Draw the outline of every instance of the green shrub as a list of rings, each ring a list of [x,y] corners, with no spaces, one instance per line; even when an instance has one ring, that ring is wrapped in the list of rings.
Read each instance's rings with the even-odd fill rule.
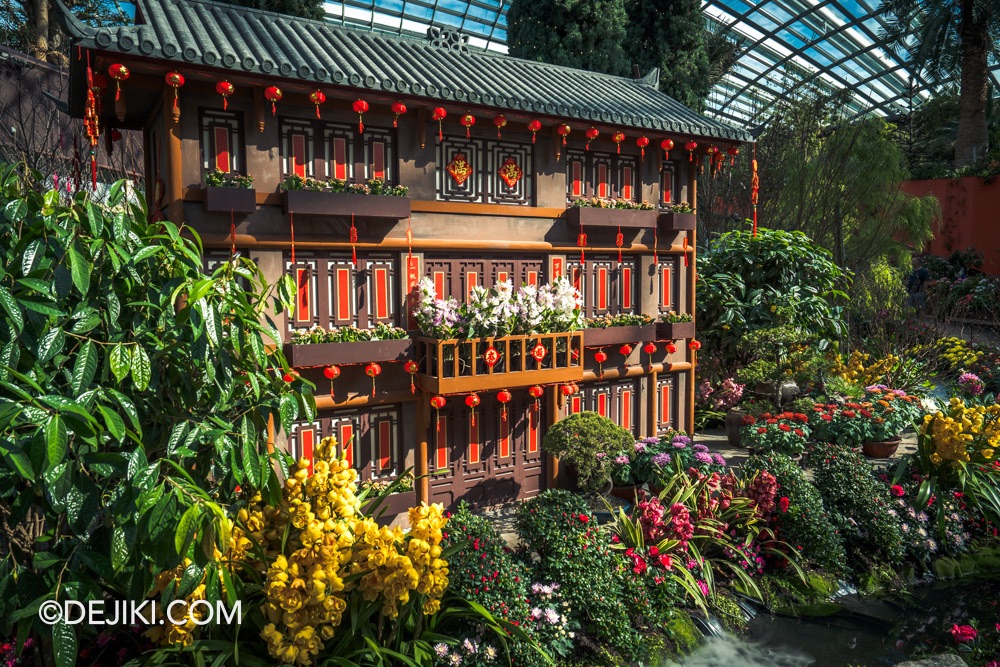
[[[579,486],[584,489],[597,490],[609,483],[614,458],[621,454],[630,454],[634,449],[634,436],[607,418],[592,412],[581,412],[565,418],[550,428],[543,439],[542,448],[545,453],[553,455],[575,467]]]

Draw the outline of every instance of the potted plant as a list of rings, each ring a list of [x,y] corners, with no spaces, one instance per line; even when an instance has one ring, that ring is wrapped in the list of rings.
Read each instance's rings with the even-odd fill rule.
[[[659,214],[657,222],[660,230],[665,232],[680,231],[688,231],[697,229],[697,219],[695,209],[691,207],[688,203],[679,203],[677,204],[670,204],[662,208],[663,212]]]
[[[417,504],[415,499],[414,478],[411,471],[407,470],[393,479],[368,479],[360,482],[358,496],[362,503],[361,511],[366,515],[376,516],[381,524],[390,522],[398,515],[406,511]]]
[[[652,317],[644,314],[623,313],[587,319],[585,323],[584,336],[584,346],[589,347],[598,347],[628,343],[646,342],[654,340],[656,330]]]
[[[203,205],[206,212],[249,214],[257,211],[256,193],[253,187],[254,179],[253,175],[246,175],[235,173],[229,174],[216,168],[205,174],[205,184]]]
[[[863,398],[859,401],[848,401],[842,404],[816,404],[811,417],[815,437],[818,441],[862,449],[866,455],[875,458],[888,458],[894,454],[901,439],[900,435],[905,428],[912,425],[921,413],[919,399],[901,390],[894,390],[881,385],[873,385],[866,388]]]
[[[689,313],[679,313],[671,311],[660,316],[656,324],[656,340],[676,340],[693,338],[695,335],[695,325],[693,320],[693,316]]]
[[[645,201],[639,202],[623,199],[611,199],[594,197],[577,199],[566,209],[565,218],[571,227],[578,228],[581,224],[586,227],[616,227],[639,229],[653,229],[656,225],[656,213],[652,204]]]
[[[801,455],[810,436],[809,417],[803,413],[783,412],[775,414],[766,412],[757,417],[744,415],[740,442],[755,454],[763,454],[774,452],[797,458]]]
[[[556,457],[567,464],[580,489],[592,491],[609,491],[612,485],[611,473],[615,460],[624,454],[627,458],[630,451],[634,451],[635,440],[631,434],[607,418],[594,413],[585,411],[568,416],[551,427],[543,438],[542,449],[545,453]]]
[[[314,178],[292,175],[282,181],[284,212],[302,215],[333,216],[354,216],[363,218],[402,219],[410,215],[411,208],[407,187],[391,185],[383,179],[373,178],[363,183],[350,183],[336,179],[322,181]]]
[[[303,367],[358,363],[362,362],[382,362],[401,361],[412,357],[413,342],[405,329],[381,323],[369,329],[361,329],[353,326],[335,327],[328,330],[318,327],[303,331],[291,332],[291,342],[283,346],[284,355],[292,367]]]

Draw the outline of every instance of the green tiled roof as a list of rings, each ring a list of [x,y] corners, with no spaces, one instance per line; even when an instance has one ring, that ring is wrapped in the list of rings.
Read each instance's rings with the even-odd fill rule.
[[[184,64],[393,94],[528,113],[592,123],[734,141],[751,141],[747,131],[699,115],[642,80],[628,79],[433,43],[352,30],[330,24],[203,0],[137,0],[138,25],[95,29],[77,21],[62,6],[63,22],[77,44],[96,50],[171,61],[182,71]]]

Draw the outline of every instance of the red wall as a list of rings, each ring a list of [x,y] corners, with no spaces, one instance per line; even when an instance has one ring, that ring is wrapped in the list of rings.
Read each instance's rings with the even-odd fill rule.
[[[983,272],[1000,276],[1000,178],[987,185],[979,177],[964,177],[957,179],[918,180],[903,183],[902,189],[909,194],[919,196],[934,194],[941,204],[941,219],[936,221],[934,238],[927,247],[927,251],[933,254],[947,257],[954,251],[973,247],[984,256]]]

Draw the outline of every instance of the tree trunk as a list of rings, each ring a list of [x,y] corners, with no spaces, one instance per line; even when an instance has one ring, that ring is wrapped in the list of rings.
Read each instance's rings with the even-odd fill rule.
[[[48,39],[49,33],[49,15],[48,0],[35,0],[34,4],[35,8],[35,46],[36,52],[35,56],[42,61],[48,61],[49,43]]]
[[[974,17],[973,8],[976,0],[962,0],[961,36],[962,48],[961,81],[959,121],[955,147],[955,167],[971,166],[983,159],[988,148],[987,106],[988,98],[988,71],[987,58],[989,43],[990,3],[980,3],[978,17]]]

